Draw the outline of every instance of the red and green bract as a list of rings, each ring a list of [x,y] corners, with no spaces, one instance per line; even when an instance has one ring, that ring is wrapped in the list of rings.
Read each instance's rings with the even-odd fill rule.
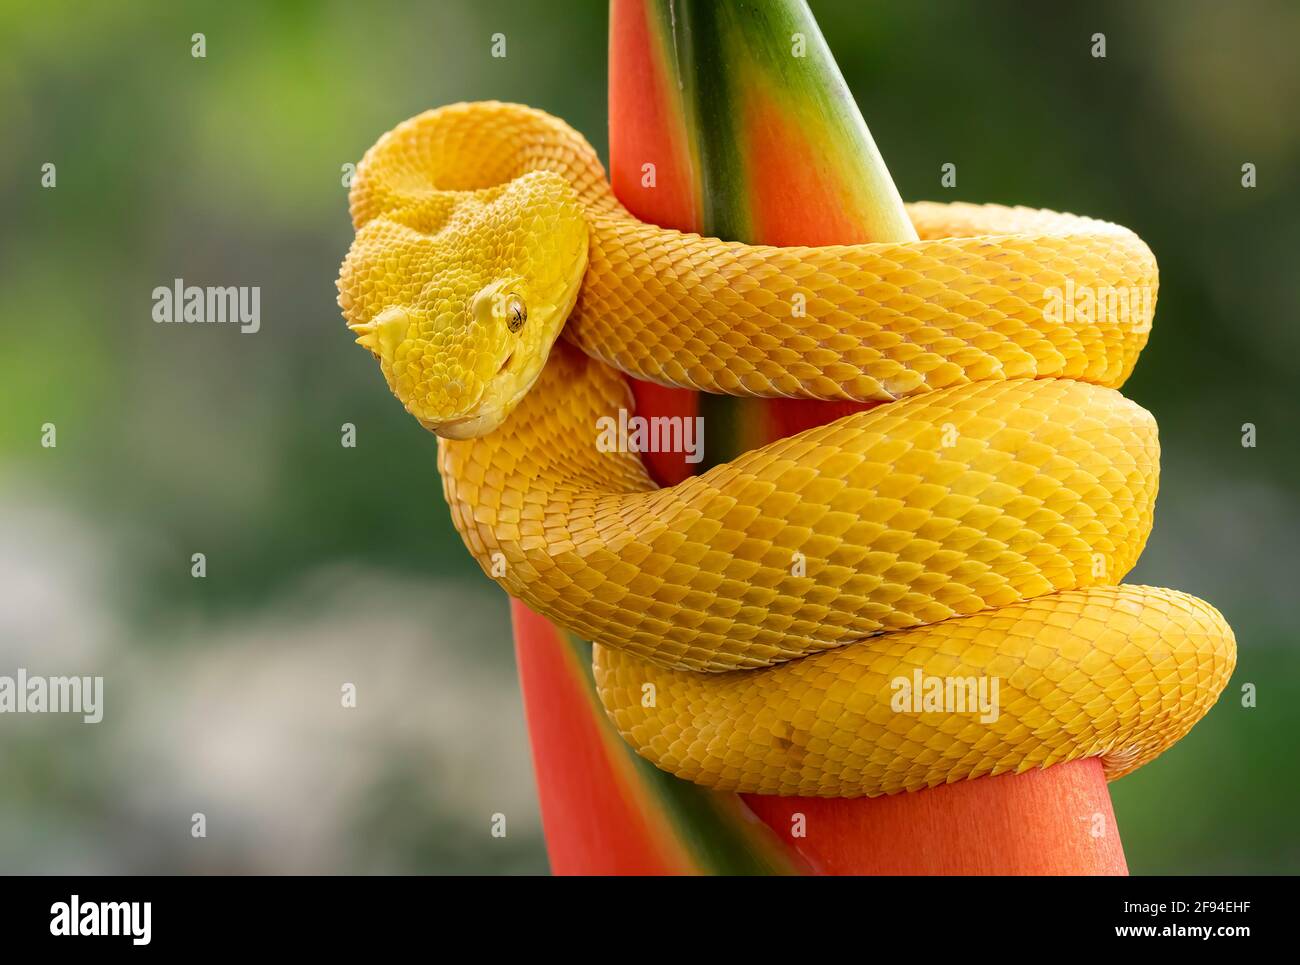
[[[556,873],[1125,873],[1125,865],[1100,764],[1092,759],[1023,775],[981,779],[888,798],[850,800],[741,796],[702,789],[659,771],[636,756],[609,725],[593,689],[590,647],[515,602],[513,606],[517,650],[549,854]],[[815,245],[915,240],[916,234],[858,108],[803,0],[611,0],[609,71],[610,171],[615,194],[638,217],[653,224],[749,243]],[[663,486],[767,442],[869,407],[858,404],[708,395],[633,381],[638,413],[706,417],[705,462],[691,467],[676,453],[647,453],[644,461]],[[1112,831],[1099,839],[1088,833],[1098,813]]]

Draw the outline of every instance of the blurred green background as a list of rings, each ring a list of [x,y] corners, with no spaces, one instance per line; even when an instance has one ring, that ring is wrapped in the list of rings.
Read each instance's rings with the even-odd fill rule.
[[[394,123],[425,108],[462,99],[521,100],[567,118],[605,154],[606,9],[602,1],[568,2],[15,3],[4,0],[0,27],[0,672],[105,674],[106,719],[94,727],[56,716],[0,717],[0,872],[546,871],[504,598],[476,569],[451,528],[434,466],[435,442],[390,397],[369,355],[352,345],[334,301],[334,275],[351,238],[341,171]],[[1155,250],[1163,273],[1154,336],[1125,392],[1158,417],[1165,455],[1155,534],[1131,581],[1178,587],[1216,603],[1238,633],[1239,667],[1224,697],[1189,737],[1155,763],[1111,787],[1130,866],[1135,873],[1284,872],[1300,866],[1295,570],[1297,445],[1291,439],[1300,366],[1299,199],[1300,6],[1290,2],[1082,3],[1068,10],[1005,2],[815,3],[811,4],[904,197],[1016,203],[1077,211],[1131,225]],[[262,331],[153,323],[151,290],[179,277],[194,285],[261,285]],[[507,34],[508,58],[489,57],[491,33]],[[207,814],[208,838],[190,837],[192,813]],[[206,580],[189,576],[193,552],[208,556]],[[940,165],[957,165],[957,188],[940,188]],[[41,448],[41,424],[57,425],[57,449]],[[358,707],[340,707],[342,683],[356,683]],[[1242,684],[1258,686],[1258,708],[1241,707]],[[504,840],[487,833],[495,812],[508,816]],[[340,446],[342,423],[357,425],[357,448]],[[1107,58],[1090,56],[1093,33],[1106,33]],[[1258,187],[1240,186],[1244,162],[1257,165]],[[206,34],[207,57],[191,57],[192,33]],[[57,187],[39,184],[45,162],[57,165]],[[1258,447],[1241,446],[1245,422],[1257,426]]]

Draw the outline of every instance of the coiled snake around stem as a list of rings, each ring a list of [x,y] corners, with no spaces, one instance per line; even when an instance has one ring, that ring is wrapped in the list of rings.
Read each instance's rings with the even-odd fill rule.
[[[339,302],[358,342],[374,353],[397,399],[440,439],[439,464],[454,522],[471,554],[510,594],[594,643],[597,688],[614,725],[643,757],[681,777],[716,788],[770,794],[870,796],[1099,755],[1111,779],[1139,767],[1182,737],[1216,700],[1235,666],[1234,635],[1214,607],[1178,591],[1117,584],[1137,560],[1150,530],[1158,477],[1158,442],[1153,417],[1115,391],[1129,375],[1149,332],[1158,270],[1147,245],[1123,227],[1055,212],[963,204],[910,204],[920,242],[805,248],[749,247],[639,223],[615,200],[593,148],[564,122],[523,106],[476,102],[425,112],[384,135],[365,156],[350,192],[356,239],[341,268]],[[636,453],[599,451],[597,421],[632,406],[624,375],[711,392],[889,403],[767,445],[670,488],[656,488]],[[899,681],[998,681],[996,714],[894,704]],[[1118,311],[1052,311],[1047,291],[1134,294]]]

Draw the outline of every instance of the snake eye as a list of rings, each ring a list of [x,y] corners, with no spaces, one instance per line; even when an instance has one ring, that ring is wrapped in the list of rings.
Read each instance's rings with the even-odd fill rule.
[[[506,316],[507,326],[510,332],[517,333],[522,329],[527,320],[527,308],[522,298],[516,294],[507,295],[506,306]]]

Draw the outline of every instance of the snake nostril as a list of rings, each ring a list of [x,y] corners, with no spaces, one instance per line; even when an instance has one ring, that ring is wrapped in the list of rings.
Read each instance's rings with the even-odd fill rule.
[[[513,349],[506,357],[501,364],[498,370],[498,374],[505,371],[505,370],[513,358],[514,353]]]

